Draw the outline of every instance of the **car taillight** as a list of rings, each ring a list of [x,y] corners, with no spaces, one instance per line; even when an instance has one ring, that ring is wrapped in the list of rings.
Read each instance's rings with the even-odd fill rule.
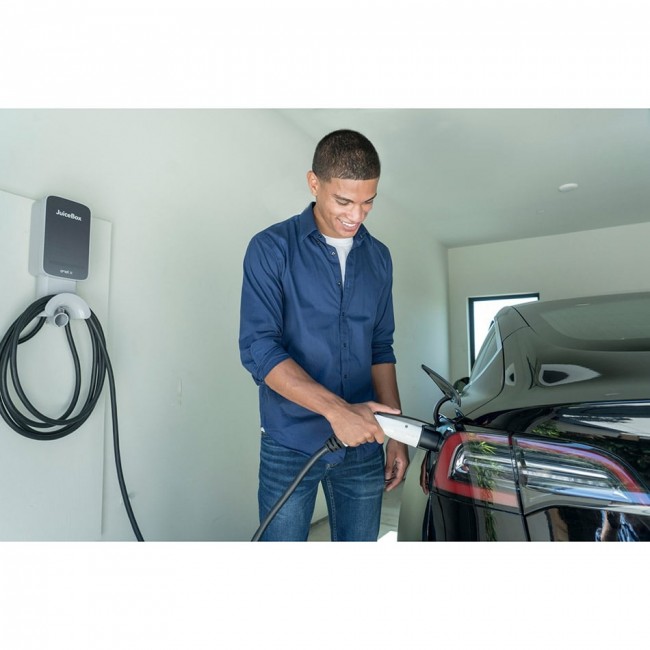
[[[454,433],[446,438],[441,448],[434,472],[434,485],[437,489],[474,500],[510,508],[517,508],[514,467],[508,437],[503,435],[463,431]]]
[[[577,446],[559,442],[551,442],[514,437],[513,445],[521,489],[522,502],[525,512],[552,505],[561,505],[566,502],[575,504],[577,498],[586,505],[600,506],[615,503],[648,505],[650,501],[644,488],[639,485],[632,473],[617,460],[598,449]]]

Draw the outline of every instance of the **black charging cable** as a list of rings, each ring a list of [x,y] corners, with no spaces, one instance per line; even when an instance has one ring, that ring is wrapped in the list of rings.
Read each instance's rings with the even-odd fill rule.
[[[286,491],[269,512],[250,541],[254,542],[258,542],[268,526],[291,495],[315,463],[327,453],[343,448],[343,443],[333,434],[326,442],[324,446],[312,455]]]
[[[122,470],[119,443],[115,381],[103,331],[100,322],[91,310],[89,318],[85,319],[89,332],[92,345],[92,357],[91,374],[87,398],[76,414],[72,415],[79,404],[81,389],[81,365],[68,320],[64,327],[75,369],[75,385],[71,402],[60,418],[51,418],[38,411],[29,400],[22,387],[18,374],[17,353],[18,346],[33,338],[46,322],[43,312],[46,305],[53,296],[46,296],[35,301],[15,320],[0,342],[0,414],[8,425],[19,434],[35,440],[55,440],[68,435],[83,425],[93,411],[100,395],[107,374],[109,383],[115,461],[119,486],[130,523],[137,540],[144,541],[133,512],[128,495]],[[35,420],[18,409],[11,396],[10,384],[23,406]],[[35,318],[39,319],[31,331],[21,337],[22,333]]]

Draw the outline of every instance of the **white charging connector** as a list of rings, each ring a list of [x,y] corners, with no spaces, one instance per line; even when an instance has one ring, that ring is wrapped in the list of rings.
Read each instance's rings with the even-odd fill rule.
[[[444,435],[436,429],[435,425],[406,416],[386,413],[375,413],[375,417],[384,432],[384,434],[390,438],[408,445],[415,448],[420,448],[428,450],[437,451]]]

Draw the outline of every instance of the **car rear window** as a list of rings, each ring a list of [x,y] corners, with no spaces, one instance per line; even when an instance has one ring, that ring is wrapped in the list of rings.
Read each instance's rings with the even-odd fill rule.
[[[605,297],[588,298],[577,300],[551,302],[546,305],[538,303],[539,308],[536,313],[523,313],[533,329],[556,344],[587,349],[614,350],[650,350],[650,294],[630,294]]]

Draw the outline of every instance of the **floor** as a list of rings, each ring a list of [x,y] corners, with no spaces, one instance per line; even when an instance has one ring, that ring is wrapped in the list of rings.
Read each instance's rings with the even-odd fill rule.
[[[393,541],[397,541],[397,531],[402,489],[404,484],[402,483],[398,487],[384,494],[381,517],[379,537],[378,541],[382,542]],[[317,522],[312,525],[308,541],[330,541],[330,532],[328,520],[326,518]]]

